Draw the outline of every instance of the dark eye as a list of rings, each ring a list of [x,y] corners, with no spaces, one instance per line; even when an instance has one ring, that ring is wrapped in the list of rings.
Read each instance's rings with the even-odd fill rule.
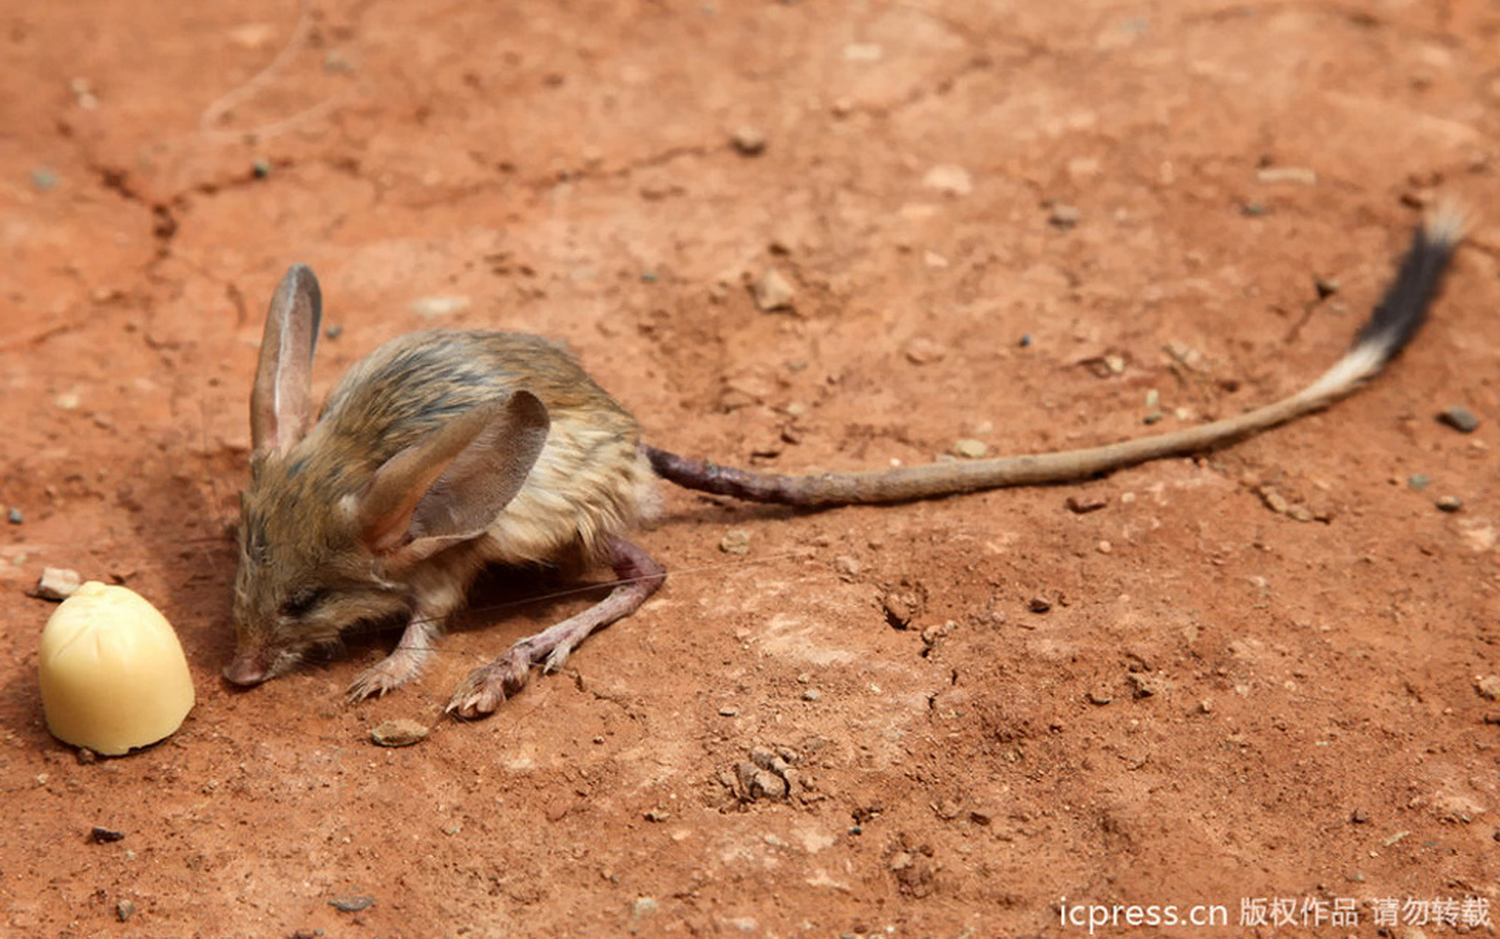
[[[304,617],[327,598],[329,591],[323,588],[313,588],[299,591],[281,605],[280,611],[283,616],[294,619],[299,619]]]

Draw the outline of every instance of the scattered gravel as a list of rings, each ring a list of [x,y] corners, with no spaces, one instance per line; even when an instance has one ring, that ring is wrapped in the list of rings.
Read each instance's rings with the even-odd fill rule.
[[[739,802],[747,803],[765,799],[781,801],[794,796],[805,802],[817,798],[811,794],[812,786],[793,764],[800,762],[799,754],[786,747],[771,748],[759,746],[750,749],[747,760],[736,763],[731,770],[727,768],[720,771],[720,781],[732,791]]]
[[[75,593],[82,584],[81,575],[72,569],[46,567],[43,571],[35,587],[28,595],[41,599],[59,601],[65,599]]]
[[[792,309],[795,289],[789,281],[776,268],[770,267],[751,284],[751,292],[757,307],[762,312],[769,312]]]
[[[432,320],[459,312],[469,307],[471,302],[468,296],[428,296],[413,301],[410,308],[412,313],[424,320]]]
[[[1156,676],[1134,672],[1128,675],[1128,679],[1132,686],[1133,692],[1136,698],[1152,697],[1162,693],[1166,688],[1166,683]]]
[[[744,126],[735,131],[731,139],[732,145],[737,152],[744,156],[757,156],[765,151],[767,144],[765,134],[755,127]]]
[[[425,739],[429,733],[429,727],[417,721],[408,719],[392,719],[384,722],[372,728],[370,735],[373,742],[379,746],[395,748],[413,745]]]
[[[1316,174],[1312,169],[1301,167],[1265,167],[1257,170],[1257,181],[1263,183],[1295,183],[1305,185],[1314,185],[1316,181]]]
[[[988,445],[983,441],[971,438],[963,438],[956,441],[953,448],[953,454],[966,459],[983,459],[988,453]]]
[[[932,167],[923,178],[922,183],[924,187],[936,190],[952,196],[967,196],[973,191],[972,178],[967,170],[960,166],[948,164],[940,164]]]
[[[721,539],[719,547],[722,552],[734,555],[746,555],[750,549],[751,533],[742,529],[732,529],[725,533]]]
[[[925,611],[928,600],[928,592],[924,584],[904,577],[898,584],[886,588],[882,593],[880,601],[886,621],[894,629],[905,630]]]
[[[1095,495],[1070,495],[1065,501],[1066,507],[1075,514],[1084,514],[1096,511],[1105,507],[1108,501],[1106,497]]]
[[[1049,224],[1064,231],[1071,229],[1078,224],[1082,216],[1081,210],[1074,206],[1063,204],[1053,204],[1048,219]]]
[[[917,337],[907,344],[904,350],[904,355],[912,364],[923,365],[939,361],[946,357],[947,349],[939,343],[924,337]]]
[[[1469,410],[1460,406],[1454,406],[1444,410],[1437,415],[1438,420],[1461,433],[1468,434],[1476,430],[1479,425],[1479,419]]]

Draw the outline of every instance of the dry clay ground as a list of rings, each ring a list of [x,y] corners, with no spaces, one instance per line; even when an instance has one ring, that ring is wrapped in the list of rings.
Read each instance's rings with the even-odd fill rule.
[[[1066,935],[1060,904],[1222,904],[1229,928],[1103,928],[1100,934],[1269,935],[1241,925],[1242,901],[1288,898],[1298,912],[1278,935],[1376,935],[1374,899],[1453,899],[1450,921],[1493,936],[1500,813],[1500,709],[1475,680],[1497,672],[1500,8],[1492,2],[553,2],[409,4],[378,0],[194,3],[11,4],[0,17],[0,344],[1,498],[23,521],[0,526],[0,932],[26,936]],[[439,716],[451,688],[474,664],[595,598],[528,575],[489,585],[421,681],[382,700],[347,707],[341,691],[394,637],[354,638],[344,655],[244,694],[224,686],[236,494],[247,472],[246,400],[265,301],[288,262],[315,265],[329,305],[316,389],[386,338],[432,323],[535,331],[566,342],[663,447],[784,470],[917,464],[978,439],[994,454],[1084,445],[1189,425],[1286,394],[1336,358],[1386,281],[1423,199],[1454,190],[1491,215],[1460,254],[1429,329],[1379,382],[1331,410],[1213,455],[1146,465],[1078,486],[1024,489],[894,507],[791,514],[669,492],[665,516],[640,542],[674,572],[660,596],[484,721],[458,725]],[[179,735],[151,750],[86,766],[44,730],[36,680],[36,638],[51,606],[25,593],[48,564],[131,585],[173,618],[193,668],[199,703]],[[430,739],[406,750],[374,748],[369,728],[397,716],[433,725]],[[761,313],[748,286],[774,267],[793,290],[792,309]],[[736,771],[754,752],[788,761],[794,792]],[[1390,935],[1448,934],[1408,904]],[[1433,419],[1455,404],[1481,418],[1467,437]],[[1325,925],[1335,902],[1356,904],[1357,924]],[[125,833],[118,843],[89,843],[95,824]],[[375,900],[354,914],[328,904],[354,895]]]

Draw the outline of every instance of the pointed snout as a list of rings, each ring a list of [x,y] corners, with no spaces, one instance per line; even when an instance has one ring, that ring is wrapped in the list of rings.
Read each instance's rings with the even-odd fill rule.
[[[260,684],[267,679],[267,666],[259,655],[241,653],[232,662],[224,668],[222,673],[225,679],[236,685],[248,687]]]

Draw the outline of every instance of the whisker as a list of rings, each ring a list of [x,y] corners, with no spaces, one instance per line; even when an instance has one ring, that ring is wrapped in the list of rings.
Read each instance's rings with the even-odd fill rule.
[[[494,612],[535,603],[564,598],[649,580],[649,576],[631,578],[620,578],[586,584],[549,593],[474,607],[466,607],[464,612],[477,613]],[[731,566],[740,567],[756,564],[764,564],[790,558],[800,558],[809,556],[807,551],[794,551],[751,559],[668,571],[668,578],[674,578],[720,570]],[[438,654],[463,655],[479,659],[492,658],[488,654],[449,649],[439,647],[428,651]],[[433,622],[433,618],[414,618],[410,622]],[[408,647],[399,643],[391,649],[395,651]]]

